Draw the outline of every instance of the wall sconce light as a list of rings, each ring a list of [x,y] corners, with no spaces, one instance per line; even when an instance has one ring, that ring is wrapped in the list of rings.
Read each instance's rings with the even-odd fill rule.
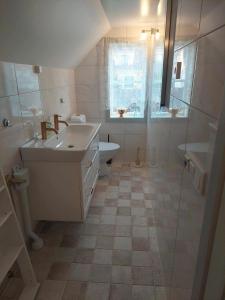
[[[146,30],[145,29],[141,31],[140,35],[140,39],[141,41],[145,41],[149,39],[150,35],[153,39],[154,38],[158,40],[160,36],[160,34],[159,29],[155,28],[150,28],[152,29]]]

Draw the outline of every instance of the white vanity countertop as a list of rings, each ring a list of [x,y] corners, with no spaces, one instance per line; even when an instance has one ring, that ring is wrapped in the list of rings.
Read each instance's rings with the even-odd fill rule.
[[[23,145],[20,149],[23,160],[39,160],[52,161],[52,159],[62,161],[64,157],[60,154],[67,153],[64,159],[71,157],[76,161],[81,159],[96,135],[97,135],[101,125],[100,123],[81,123],[77,124],[69,124],[69,126],[64,128],[60,131],[58,135],[53,134],[51,137],[46,140],[32,140]]]

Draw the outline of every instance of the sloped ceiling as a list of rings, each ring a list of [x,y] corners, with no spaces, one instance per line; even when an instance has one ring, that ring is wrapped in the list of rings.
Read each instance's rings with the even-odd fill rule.
[[[161,22],[164,22],[166,0],[0,0],[0,61],[7,61],[19,63],[58,67],[76,67],[100,39],[108,32],[111,27],[137,26],[141,26],[145,24],[159,26]],[[147,15],[143,15],[142,11],[143,7],[148,9]],[[161,11],[159,14],[159,7]]]
[[[0,60],[29,64],[37,64],[58,67],[74,67],[78,65],[83,58],[98,41],[111,28],[103,8],[99,0],[6,0],[0,0]]]

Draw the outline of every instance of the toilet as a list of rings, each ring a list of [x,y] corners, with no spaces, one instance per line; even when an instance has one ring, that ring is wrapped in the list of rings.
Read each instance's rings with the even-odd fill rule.
[[[115,143],[103,142],[99,142],[100,163],[100,176],[102,176],[109,175],[110,171],[110,166],[106,163],[114,157],[120,148],[120,145]]]

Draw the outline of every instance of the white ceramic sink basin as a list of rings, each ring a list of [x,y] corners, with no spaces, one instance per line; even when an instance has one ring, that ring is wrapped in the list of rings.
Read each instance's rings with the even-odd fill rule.
[[[27,143],[20,148],[21,154],[24,161],[30,160],[51,161],[80,161],[84,155],[90,144],[98,132],[101,125],[100,123],[84,123],[80,124],[71,124],[63,129],[58,135],[52,135],[49,139],[45,140],[37,140],[39,141],[32,140]]]

